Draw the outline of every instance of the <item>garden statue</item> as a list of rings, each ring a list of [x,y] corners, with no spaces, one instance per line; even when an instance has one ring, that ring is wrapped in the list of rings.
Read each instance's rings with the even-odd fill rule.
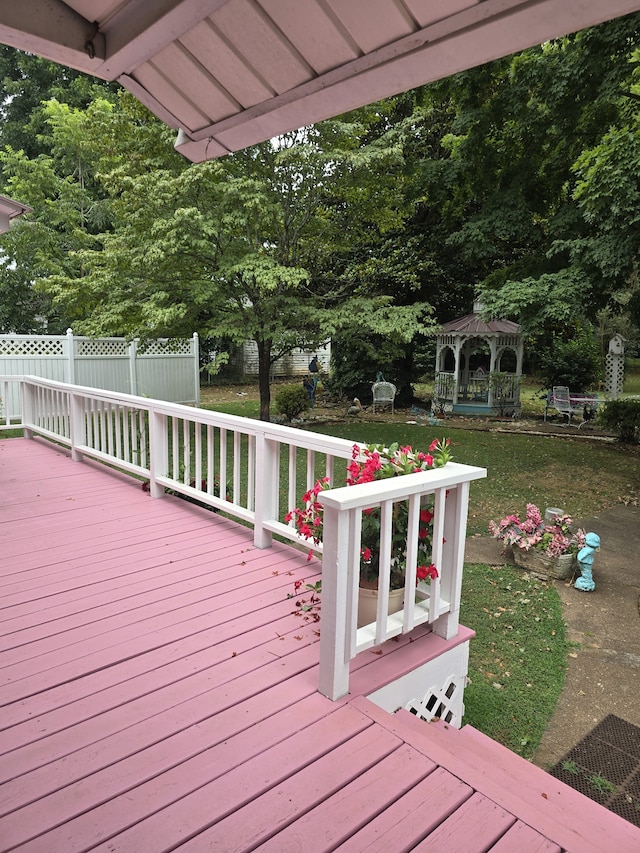
[[[595,583],[592,576],[593,563],[595,554],[600,546],[600,538],[596,533],[588,532],[585,538],[585,545],[578,553],[577,558],[581,573],[581,577],[577,579],[574,585],[576,589],[584,591],[593,591],[595,588]]]

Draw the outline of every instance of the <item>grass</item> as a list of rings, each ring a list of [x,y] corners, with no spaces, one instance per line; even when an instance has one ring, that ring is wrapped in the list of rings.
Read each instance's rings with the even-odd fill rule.
[[[487,468],[488,477],[471,484],[468,532],[487,534],[489,520],[499,518],[511,512],[524,512],[527,502],[532,502],[543,508],[550,506],[563,508],[576,519],[591,516],[603,508],[617,503],[620,498],[640,491],[640,452],[614,444],[591,442],[567,433],[567,438],[444,428],[438,432],[428,427],[407,424],[355,423],[316,427],[317,431],[354,440],[389,444],[395,441],[426,450],[432,438],[444,433],[451,438],[455,461]]]
[[[514,567],[506,566],[466,565],[463,580],[461,621],[477,631],[470,647],[469,683],[465,692],[465,721],[527,759],[532,759],[563,688],[569,649],[560,599],[554,586],[534,578]]]

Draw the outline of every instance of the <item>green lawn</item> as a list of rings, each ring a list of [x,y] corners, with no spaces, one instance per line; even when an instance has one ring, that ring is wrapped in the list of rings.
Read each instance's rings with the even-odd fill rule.
[[[617,444],[592,441],[567,433],[567,438],[470,430],[427,427],[407,424],[358,423],[316,427],[317,431],[365,442],[391,444],[394,440],[426,451],[432,439],[443,434],[451,438],[455,461],[487,468],[487,479],[472,483],[469,516],[469,533],[487,533],[489,520],[513,512],[524,511],[527,501],[543,507],[561,507],[575,518],[590,516],[598,510],[616,503],[622,496],[637,493],[640,488],[640,452]]]

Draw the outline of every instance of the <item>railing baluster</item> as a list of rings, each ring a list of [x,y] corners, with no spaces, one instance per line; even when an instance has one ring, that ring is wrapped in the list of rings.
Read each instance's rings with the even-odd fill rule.
[[[306,467],[306,486],[307,490],[311,489],[314,485],[316,480],[315,473],[315,453],[312,449],[307,450]]]
[[[297,486],[297,460],[298,454],[296,445],[290,443],[288,450],[288,509],[296,507],[298,503]],[[290,525],[291,528],[295,528],[295,519],[292,518]]]
[[[171,475],[173,480],[179,480],[179,435],[178,426],[179,422],[177,418],[173,417],[171,422],[172,430],[172,470]]]
[[[223,484],[226,492],[227,472],[227,429],[221,428],[219,432],[219,467],[220,487],[222,490]]]
[[[234,431],[233,436],[233,447],[234,451],[233,456],[233,503],[237,504],[240,503],[241,485],[241,433],[238,431]]]
[[[418,546],[420,515],[420,495],[412,495],[408,503],[408,520],[405,585],[406,590],[404,612],[403,631],[408,632],[414,627],[415,596],[409,593],[416,588],[416,575],[418,555]]]
[[[190,485],[191,481],[191,451],[190,430],[191,426],[190,421],[185,418],[182,422],[183,446],[183,475],[182,479],[185,485]]]
[[[247,508],[251,511],[255,511],[256,470],[258,462],[256,455],[256,440],[255,436],[248,435],[247,438]]]
[[[195,458],[195,469],[194,474],[195,482],[195,486],[198,490],[202,490],[203,479],[202,468],[202,426],[198,423],[194,421],[194,440],[195,444],[194,448]]]
[[[392,528],[394,504],[389,500],[381,502],[380,525],[380,538],[377,609],[376,628],[376,643],[380,644],[387,639],[387,618],[389,602],[390,584],[392,540]]]
[[[215,461],[215,428],[211,425],[207,425],[206,432],[207,454],[207,492],[210,496],[215,494],[215,472],[216,468]],[[219,495],[226,498],[226,490],[220,482],[219,489]]]

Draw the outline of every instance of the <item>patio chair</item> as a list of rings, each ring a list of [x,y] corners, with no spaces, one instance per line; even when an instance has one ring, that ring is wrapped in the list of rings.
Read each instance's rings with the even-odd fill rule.
[[[570,392],[568,386],[553,386],[552,393],[551,404],[559,414],[567,417],[567,424],[571,423],[572,411],[570,397]]]
[[[376,412],[376,406],[380,409],[389,406],[392,415],[394,412],[394,402],[397,389],[393,383],[382,381],[377,381],[372,386],[373,401],[372,406],[372,413]]]

